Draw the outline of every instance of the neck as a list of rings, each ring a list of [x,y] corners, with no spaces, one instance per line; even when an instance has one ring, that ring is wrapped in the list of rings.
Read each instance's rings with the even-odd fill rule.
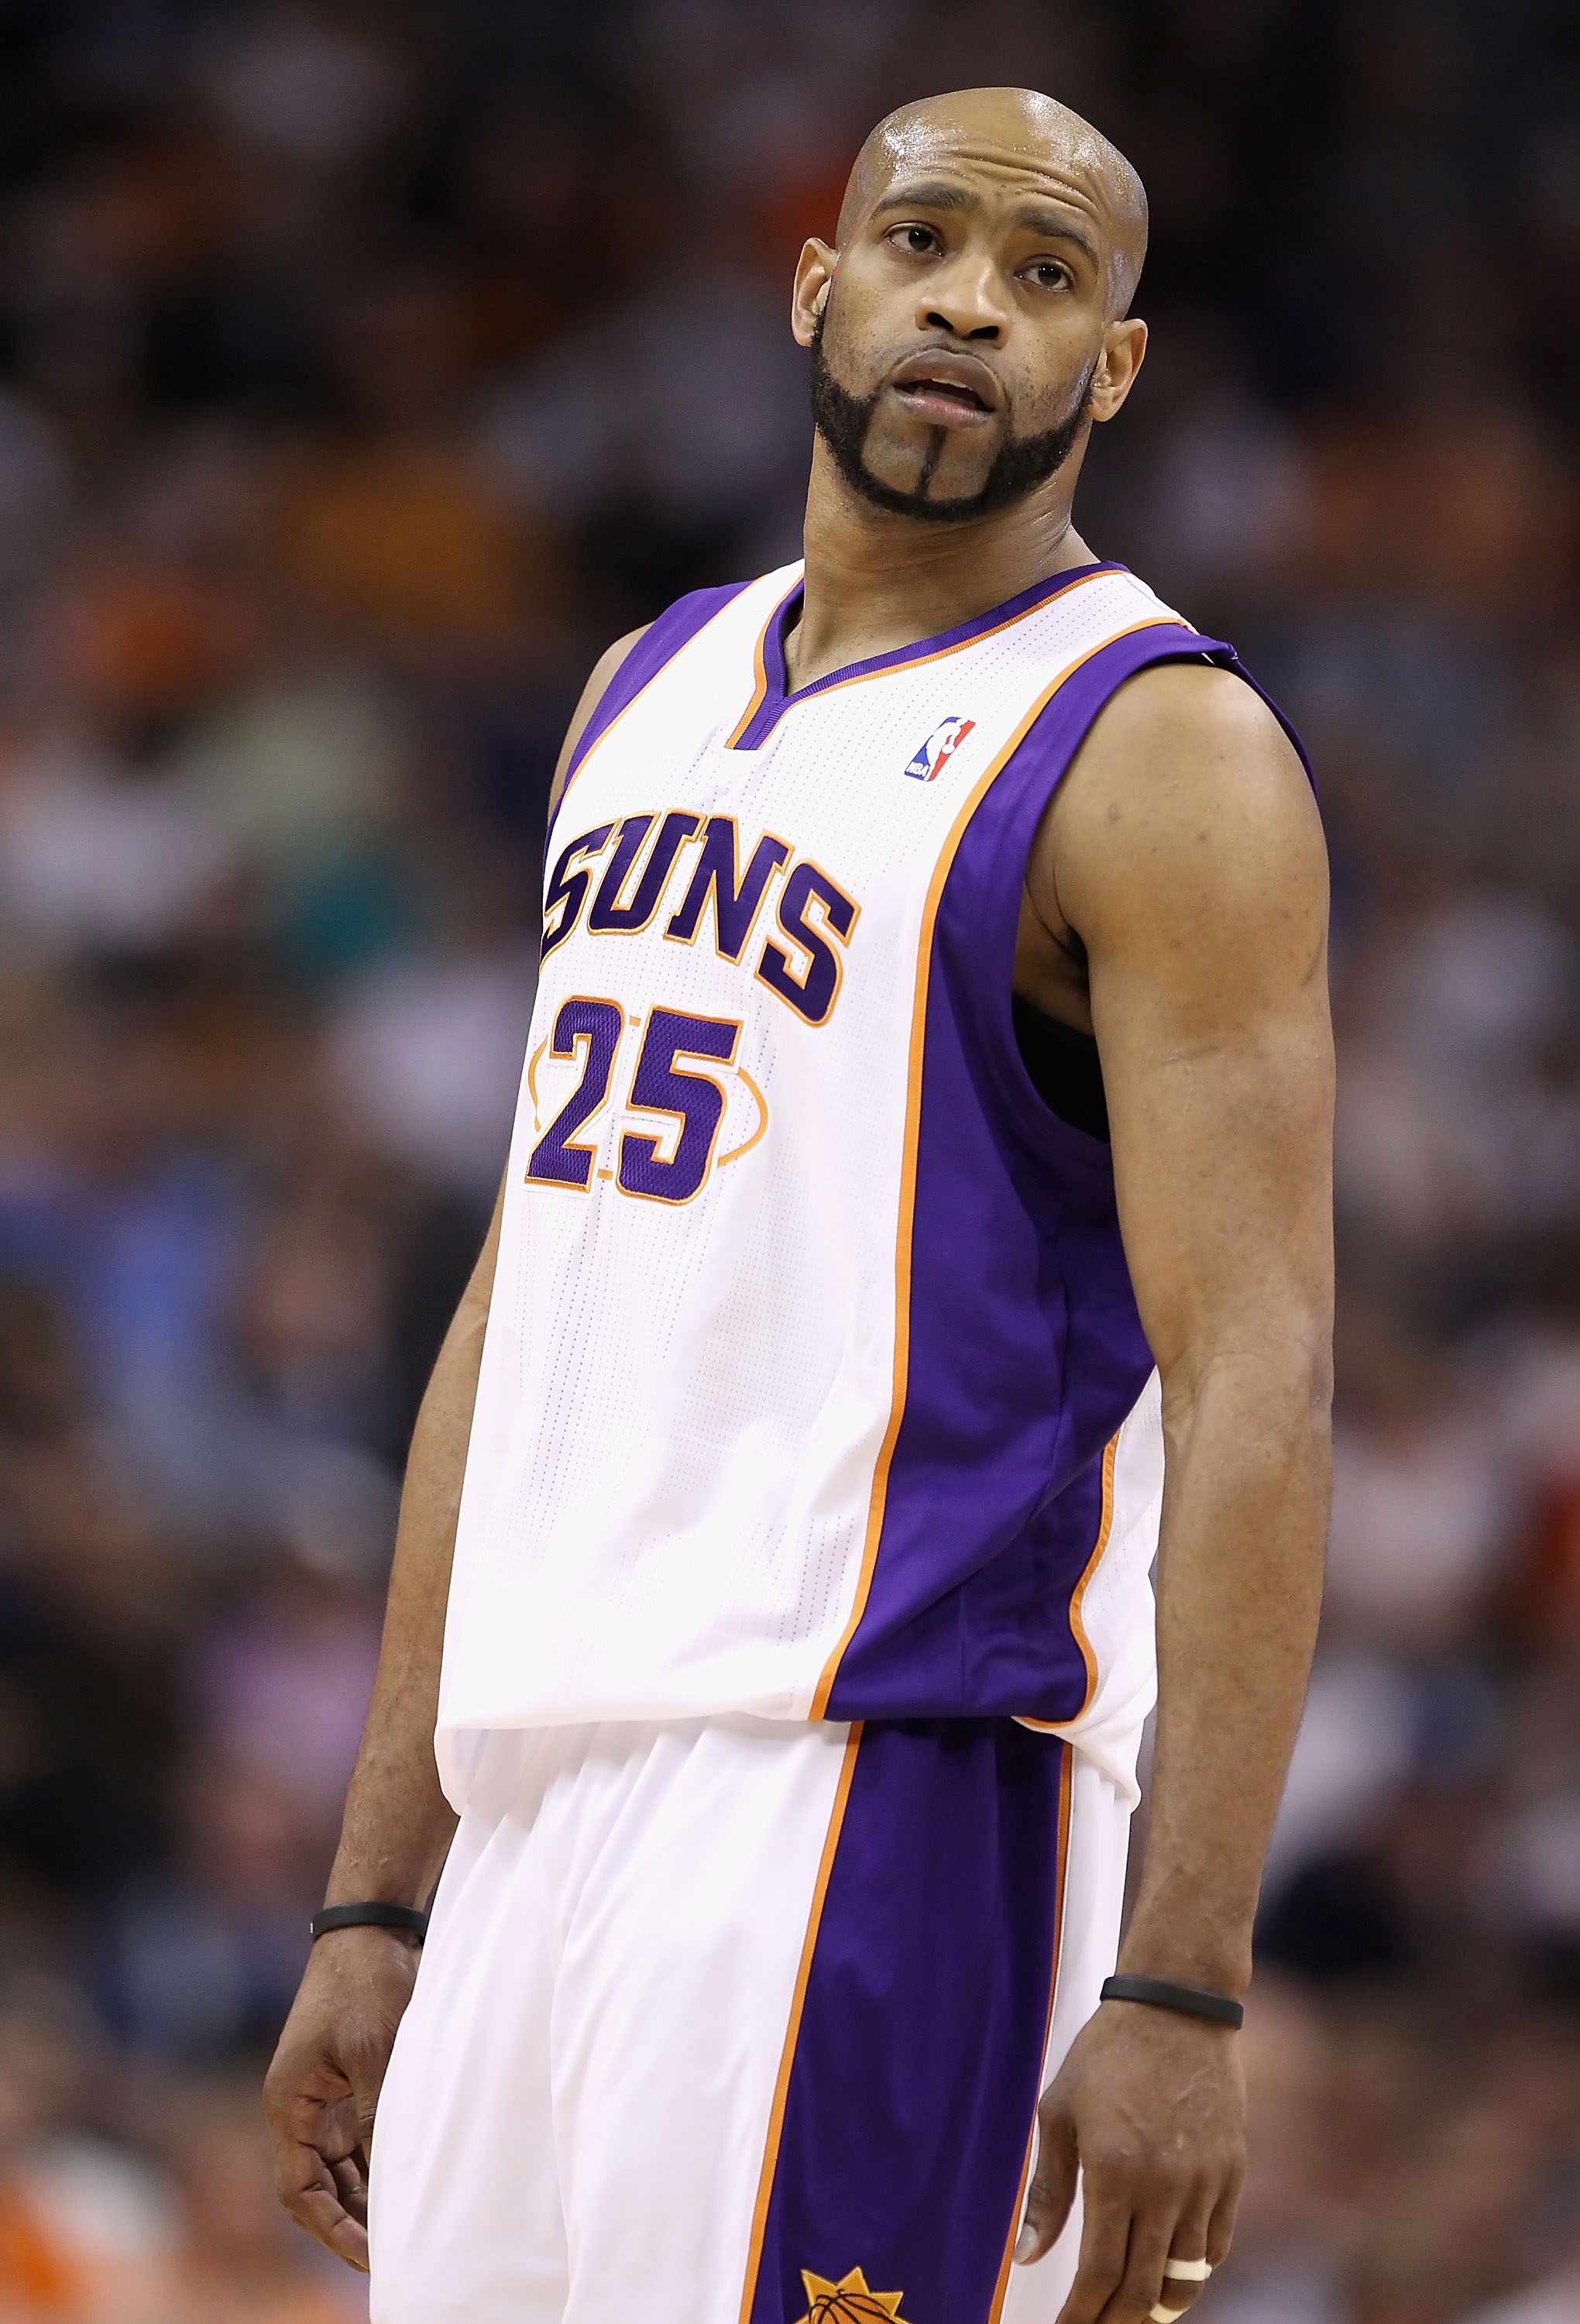
[[[936,525],[877,508],[846,485],[820,438],[814,445],[804,530],[805,579],[802,612],[785,647],[789,684],[797,688],[855,661],[897,650],[975,617],[1055,573],[1091,561],[1091,553],[1070,525],[1070,506],[1078,458],[1043,490],[978,521]]]

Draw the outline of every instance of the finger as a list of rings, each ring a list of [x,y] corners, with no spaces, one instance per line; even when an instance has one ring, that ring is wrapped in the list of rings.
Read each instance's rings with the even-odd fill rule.
[[[1088,2169],[1083,2177],[1084,2212],[1078,2264],[1074,2282],[1055,2324],[1097,2324],[1125,2274],[1131,2225],[1130,2179],[1126,2172]]]
[[[1155,2197],[1137,2202],[1132,2215],[1123,2276],[1100,2315],[1100,2324],[1134,2324],[1134,2319],[1149,2318],[1156,2305],[1171,2310],[1186,2304],[1176,2294],[1184,2289],[1171,2282],[1165,2285],[1162,2264],[1169,2255],[1177,2215],[1177,2199],[1160,2200]]]
[[[1211,2190],[1198,2187],[1192,2192],[1175,2221],[1164,2260],[1160,2268],[1161,2285],[1151,2303],[1179,2316],[1193,2305],[1205,2288],[1207,2278],[1178,2277],[1168,2273],[1170,2262],[1195,2265],[1208,2258],[1208,2239],[1212,2204]]]
[[[280,2202],[298,2224],[346,2263],[365,2272],[368,2266],[368,2247],[365,2224],[352,2216],[341,2198],[333,2168],[314,2148],[296,2145],[280,2152],[277,2156],[276,2186]]]
[[[364,2162],[360,2155],[353,2155],[331,2164],[330,2169],[335,2189],[343,2208],[351,2218],[365,2228],[367,2218],[367,2180]]]
[[[1078,2153],[1073,2126],[1061,2110],[1040,2124],[1036,2161],[1013,2255],[1015,2264],[1031,2264],[1044,2255],[1062,2230],[1075,2197],[1079,2171]]]
[[[1244,2184],[1245,2174],[1243,2169],[1236,2171],[1213,2208],[1204,2238],[1205,2255],[1215,2270],[1227,2258],[1231,2245],[1236,2218]]]

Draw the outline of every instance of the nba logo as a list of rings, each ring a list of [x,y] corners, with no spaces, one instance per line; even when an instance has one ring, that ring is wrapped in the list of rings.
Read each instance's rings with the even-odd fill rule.
[[[905,776],[926,782],[932,781],[959,746],[973,730],[975,723],[973,719],[952,716],[944,720],[925,741],[904,770]]]

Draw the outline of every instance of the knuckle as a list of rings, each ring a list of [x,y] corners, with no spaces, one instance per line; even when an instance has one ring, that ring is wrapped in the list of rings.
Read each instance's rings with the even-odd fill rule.
[[[291,2093],[296,2077],[296,2061],[292,2052],[287,2049],[283,2037],[264,2075],[262,2085],[263,2100],[266,2107],[273,2108],[284,2103]]]
[[[1126,2270],[1120,2287],[1119,2304],[1140,2316],[1147,2316],[1153,2305],[1159,2302],[1171,2308],[1180,2308],[1189,2304],[1184,2285],[1162,2279],[1156,2262],[1144,2273],[1132,2266]]]
[[[1116,2263],[1110,2261],[1083,2261],[1077,2269],[1072,2289],[1075,2295],[1096,2302],[1092,2313],[1112,2294],[1120,2279],[1120,2268]]]
[[[1125,2272],[1125,2249],[1123,2236],[1116,2240],[1110,2238],[1085,2242],[1079,2256],[1075,2282],[1091,2286],[1100,2284],[1110,2291],[1119,2284]]]

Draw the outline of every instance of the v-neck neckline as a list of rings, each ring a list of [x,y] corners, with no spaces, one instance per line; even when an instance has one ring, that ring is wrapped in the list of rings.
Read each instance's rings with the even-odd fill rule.
[[[802,702],[826,692],[898,668],[951,653],[1017,620],[1071,586],[1106,573],[1123,573],[1126,568],[1113,559],[1096,561],[1060,571],[969,620],[908,644],[842,667],[793,690],[788,687],[785,642],[804,595],[804,582],[799,577],[770,613],[758,642],[757,680],[751,704],[729,739],[728,748],[750,751],[761,748],[785,713]]]

